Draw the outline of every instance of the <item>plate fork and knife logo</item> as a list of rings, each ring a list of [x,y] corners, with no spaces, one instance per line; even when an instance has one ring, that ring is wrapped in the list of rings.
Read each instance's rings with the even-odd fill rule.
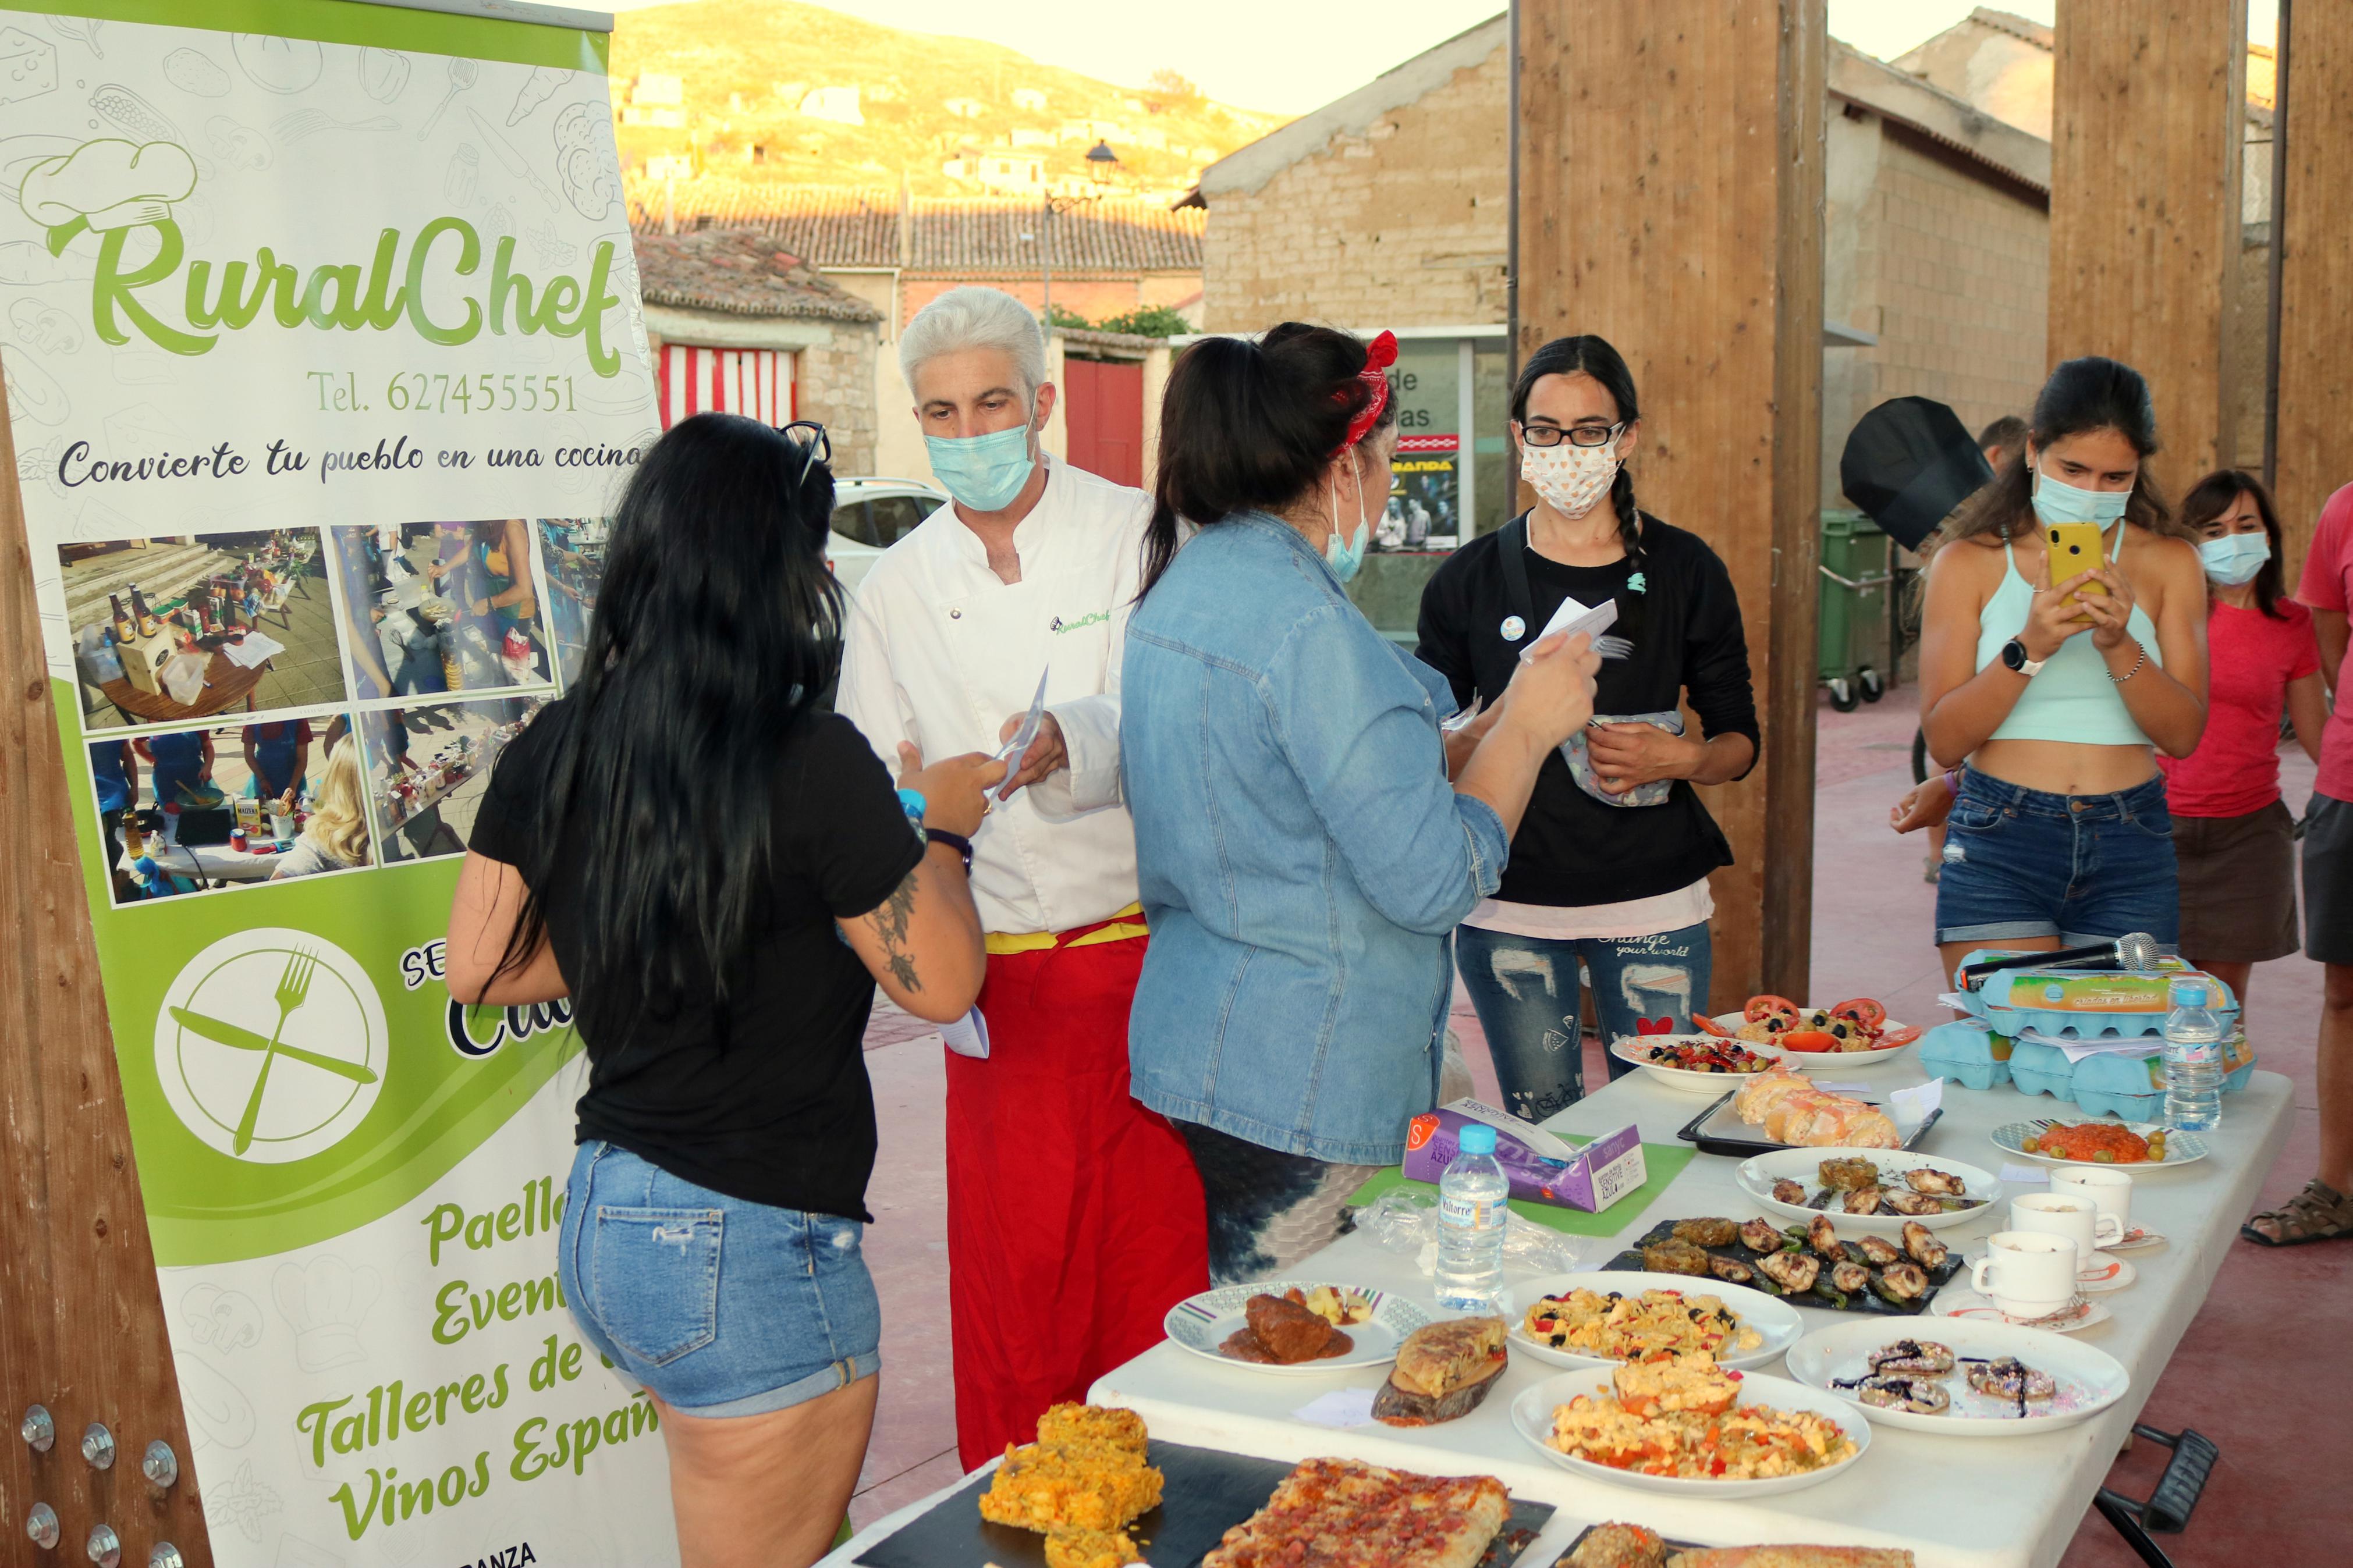
[[[261,1054],[260,1067],[234,1133],[231,1152],[241,1158],[251,1148],[276,1062],[282,1057],[290,1065],[328,1073],[364,1086],[377,1083],[379,1075],[368,1066],[306,1048],[285,1039],[288,1023],[307,1005],[319,965],[317,952],[308,947],[289,951],[272,997],[278,1010],[277,1023],[267,1037],[231,1022],[175,1005],[166,1010],[185,1030],[215,1044]]]

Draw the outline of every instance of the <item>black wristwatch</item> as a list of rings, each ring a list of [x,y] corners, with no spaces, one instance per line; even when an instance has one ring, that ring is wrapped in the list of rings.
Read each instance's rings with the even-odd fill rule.
[[[923,830],[927,844],[941,844],[950,847],[957,853],[966,874],[970,874],[973,858],[973,847],[970,838],[940,828],[925,826]]]
[[[2006,667],[2029,678],[2038,674],[2047,661],[2030,658],[2022,638],[2014,637],[2004,644],[2000,651],[2001,659]]]

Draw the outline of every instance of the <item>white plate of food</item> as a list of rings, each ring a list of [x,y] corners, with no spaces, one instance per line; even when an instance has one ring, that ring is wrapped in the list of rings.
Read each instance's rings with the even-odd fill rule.
[[[1195,1295],[1169,1309],[1163,1328],[1169,1341],[1203,1358],[1259,1372],[1294,1374],[1351,1370],[1390,1363],[1406,1335],[1433,1320],[1417,1302],[1378,1289],[1325,1281],[1286,1280],[1216,1289]],[[1261,1296],[1277,1304],[1252,1307]],[[1314,1323],[1320,1321],[1325,1332],[1319,1339]]]
[[[2169,1129],[2161,1124],[2111,1121],[2105,1118],[2085,1116],[2075,1118],[2041,1118],[2005,1124],[1992,1131],[1991,1141],[2005,1152],[2051,1165],[2109,1165],[2132,1172],[2175,1168],[2207,1158],[2209,1148],[2198,1133]],[[2055,1131],[2062,1140],[2053,1152],[2043,1145]]]
[[[1773,994],[1751,997],[1744,1010],[1702,1020],[1703,1028],[1746,1044],[1780,1052],[1793,1069],[1814,1071],[1868,1068],[1890,1061],[1919,1038],[1924,1029],[1889,1019],[1881,1005],[1872,998],[1854,998],[1828,1006],[1802,1006]]]
[[[2109,1321],[2114,1316],[2106,1304],[2079,1292],[2063,1310],[2031,1320],[2008,1314],[1984,1297],[1957,1281],[1954,1287],[1941,1293],[1925,1316],[1931,1319],[1987,1322],[2035,1329],[2060,1334],[2077,1333]]]
[[[1647,1075],[1673,1089],[1715,1095],[1745,1079],[1767,1072],[1781,1060],[1782,1053],[1771,1047],[1725,1039],[1713,1034],[1621,1037],[1609,1047],[1611,1056],[1641,1068]]]
[[[1539,1361],[1568,1368],[1604,1368],[1648,1354],[1707,1351],[1725,1367],[1760,1366],[1777,1358],[1804,1333],[1804,1321],[1794,1308],[1771,1295],[1746,1287],[1694,1276],[1630,1270],[1566,1273],[1514,1283],[1510,1291],[1513,1309],[1506,1315],[1511,1347]],[[1540,1321],[1556,1325],[1548,1332],[1538,1328]]]
[[[2122,1399],[2131,1386],[2127,1369],[2105,1352],[2054,1332],[1993,1321],[1946,1319],[1916,1323],[1902,1333],[1876,1322],[1847,1322],[1815,1330],[1788,1352],[1788,1371],[1795,1381],[1864,1405],[1871,1422],[1963,1437],[2007,1437],[2052,1431],[2084,1421]]]
[[[1869,1450],[1872,1429],[1858,1406],[1831,1393],[1784,1378],[1658,1363],[1558,1373],[1525,1389],[1512,1403],[1512,1419],[1522,1436],[1549,1460],[1572,1473],[1645,1490],[1711,1498],[1745,1498],[1799,1490],[1842,1474]],[[1762,1431],[1725,1433],[1707,1412],[1725,1399],[1743,1410],[1773,1412]]]
[[[1810,1222],[1816,1214],[1828,1213],[1841,1231],[1897,1239],[1907,1218],[1934,1232],[1988,1217],[2004,1193],[2001,1182],[1980,1167],[1914,1152],[1857,1148],[1788,1149],[1747,1157],[1736,1167],[1736,1181],[1743,1192],[1767,1211],[1784,1218]],[[1866,1180],[1865,1166],[1877,1173],[1876,1184]]]

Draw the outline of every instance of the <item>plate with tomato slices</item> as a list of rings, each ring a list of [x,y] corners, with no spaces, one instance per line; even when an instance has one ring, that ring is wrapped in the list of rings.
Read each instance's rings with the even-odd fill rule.
[[[1784,1059],[1781,1052],[1769,1047],[1726,1039],[1713,1034],[1621,1037],[1610,1046],[1610,1054],[1619,1059],[1635,1065],[1669,1088],[1688,1092],[1721,1094],[1729,1081],[1767,1072]]]
[[[1889,1019],[1883,1005],[1872,998],[1854,998],[1826,1007],[1803,1007],[1780,996],[1767,994],[1751,997],[1742,1012],[1694,1019],[1708,1033],[1781,1056],[1786,1065],[1801,1071],[1866,1068],[1889,1062],[1920,1037],[1923,1029]]]

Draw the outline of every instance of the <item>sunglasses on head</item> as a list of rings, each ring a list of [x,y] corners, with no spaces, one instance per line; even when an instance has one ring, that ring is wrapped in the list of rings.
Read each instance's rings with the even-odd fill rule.
[[[787,441],[801,447],[804,451],[803,466],[797,479],[797,485],[805,484],[809,472],[817,461],[831,462],[829,439],[825,426],[816,421],[796,420],[777,428]]]

